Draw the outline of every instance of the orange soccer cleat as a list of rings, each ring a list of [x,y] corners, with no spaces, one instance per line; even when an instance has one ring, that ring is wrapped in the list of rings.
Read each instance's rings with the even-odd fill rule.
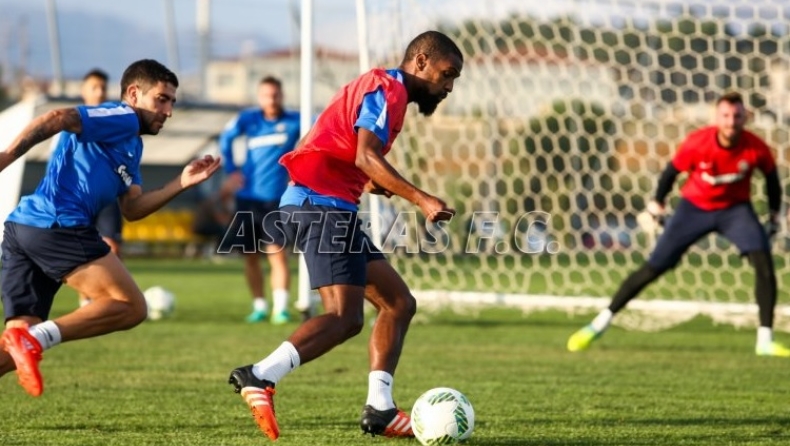
[[[43,382],[39,368],[39,363],[42,359],[42,349],[41,345],[37,339],[29,333],[27,326],[19,327],[6,328],[2,336],[5,350],[10,354],[15,363],[19,383],[31,396],[38,397],[43,393]]]
[[[232,371],[228,382],[234,386],[234,391],[241,394],[251,411],[260,430],[272,440],[277,440],[279,436],[279,430],[275,414],[273,398],[275,393],[274,384],[268,381],[258,379],[252,372],[252,365],[238,368]]]

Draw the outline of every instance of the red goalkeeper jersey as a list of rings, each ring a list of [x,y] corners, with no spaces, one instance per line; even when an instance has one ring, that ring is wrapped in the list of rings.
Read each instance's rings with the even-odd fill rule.
[[[699,208],[706,210],[715,210],[727,208],[739,203],[749,202],[751,194],[751,177],[755,168],[760,169],[765,175],[773,172],[776,167],[772,152],[765,142],[755,134],[744,130],[735,146],[730,148],[724,148],[719,145],[716,126],[708,126],[692,132],[681,145],[672,162],[677,171],[690,173],[681,190],[681,195]]]
[[[379,90],[383,93],[386,104],[386,119],[390,136],[384,146],[383,153],[387,153],[402,127],[408,102],[408,96],[404,85],[382,69],[373,69],[343,87],[334,97],[306,136],[304,141],[296,150],[284,155],[280,160],[294,182],[311,189],[319,194],[337,198],[357,204],[369,177],[355,165],[358,138],[355,127],[365,95]]]

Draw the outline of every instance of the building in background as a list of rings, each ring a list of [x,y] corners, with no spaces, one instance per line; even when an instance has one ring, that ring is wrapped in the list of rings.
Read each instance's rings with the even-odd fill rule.
[[[209,102],[242,106],[254,103],[255,92],[260,79],[268,74],[282,79],[286,108],[298,108],[300,95],[300,56],[298,47],[291,49],[277,50],[240,58],[214,60],[208,63],[206,82],[206,97]],[[338,52],[330,49],[317,47],[313,70],[314,74],[313,93],[314,103],[319,111],[328,102],[338,89],[359,75],[359,60],[356,54]]]

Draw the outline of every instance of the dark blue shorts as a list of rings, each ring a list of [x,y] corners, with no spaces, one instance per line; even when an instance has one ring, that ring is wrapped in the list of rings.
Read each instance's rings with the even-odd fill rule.
[[[280,243],[293,242],[296,248],[303,253],[310,278],[311,288],[316,289],[331,285],[352,285],[364,287],[367,283],[367,264],[372,261],[386,259],[363,230],[357,213],[333,207],[316,205],[306,203],[301,206],[288,205],[281,208],[279,213],[280,225],[274,235]]]
[[[656,246],[648,261],[651,267],[660,272],[673,268],[679,261],[688,248],[701,238],[712,232],[718,233],[735,245],[742,255],[758,251],[770,251],[769,240],[764,228],[759,221],[750,203],[741,203],[725,209],[710,211],[700,209],[687,200],[682,199],[666,225],[664,231],[657,241]]]
[[[118,243],[122,243],[122,235],[123,221],[120,206],[117,200],[116,200],[111,203],[100,210],[96,217],[95,226],[102,237],[111,239]]]
[[[273,225],[277,218],[273,216],[277,212],[279,205],[279,200],[271,201],[263,201],[240,198],[236,197],[236,216],[229,227],[228,232],[237,235],[234,241],[238,246],[239,242],[245,246],[252,246],[256,247],[255,251],[258,251],[262,245],[269,245],[276,244],[279,246],[285,246],[276,243],[271,234],[276,230]],[[251,219],[253,231],[245,230],[239,231],[241,223],[248,227]],[[251,217],[240,218],[239,213],[249,213]]]
[[[110,252],[110,248],[101,238],[97,230],[93,227],[59,228],[43,229],[6,221],[2,246],[2,280],[1,290],[5,321],[16,316],[36,316],[44,320],[48,318],[54,297],[61,285],[63,277],[78,267],[104,256]]]

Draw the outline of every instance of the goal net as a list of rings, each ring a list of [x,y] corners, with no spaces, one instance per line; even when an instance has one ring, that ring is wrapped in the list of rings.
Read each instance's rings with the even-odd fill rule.
[[[408,41],[423,30],[436,29],[451,35],[465,54],[464,72],[448,98],[431,118],[423,119],[413,108],[389,158],[410,181],[442,198],[458,211],[456,217],[445,227],[426,225],[418,210],[401,199],[378,200],[371,214],[383,223],[379,241],[424,306],[432,304],[477,308],[481,305],[507,305],[529,310],[551,308],[587,312],[603,308],[622,280],[648,257],[656,236],[640,229],[636,219],[654,193],[657,178],[688,131],[712,122],[712,102],[725,91],[740,90],[753,114],[749,126],[775,149],[782,179],[787,175],[785,150],[790,96],[790,5],[779,0],[715,1],[556,0],[448,1],[391,0],[366,2],[367,51],[374,66],[396,66]],[[704,313],[717,321],[749,326],[757,322],[752,268],[725,239],[712,235],[695,244],[678,267],[647,288],[617,322],[634,329],[658,330]],[[790,269],[785,258],[788,236],[781,232],[773,241],[781,304],[786,300]],[[767,214],[763,179],[758,173],[753,183],[756,210],[763,220]],[[790,319],[781,305],[777,313],[779,328],[790,329]],[[677,183],[669,206],[678,201]]]

